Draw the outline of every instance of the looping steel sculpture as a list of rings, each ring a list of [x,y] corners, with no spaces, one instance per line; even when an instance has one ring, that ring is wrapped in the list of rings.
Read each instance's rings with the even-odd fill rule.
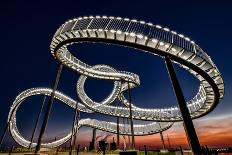
[[[100,16],[90,16],[88,17],[82,17],[67,21],[58,29],[53,37],[50,47],[52,55],[64,65],[81,74],[77,84],[77,93],[81,101],[78,104],[77,109],[83,112],[89,113],[96,112],[108,115],[129,118],[129,101],[124,97],[123,92],[129,88],[133,88],[140,85],[139,76],[133,73],[123,71],[119,71],[107,65],[99,65],[91,66],[74,57],[68,49],[68,46],[74,43],[89,42],[99,42],[120,45],[133,48],[156,55],[163,57],[167,56],[175,63],[187,70],[197,78],[201,82],[196,96],[186,103],[192,118],[198,118],[210,112],[218,103],[224,94],[224,84],[220,73],[215,65],[208,55],[193,41],[183,35],[157,25],[136,20],[131,20],[127,18]],[[170,128],[174,122],[183,120],[177,106],[150,109],[137,107],[132,103],[132,118],[139,120],[144,120],[157,121],[161,123],[152,123],[145,125],[134,125],[134,131],[135,135],[143,135],[154,134],[163,130]],[[16,126],[16,112],[18,107],[27,97],[35,95],[51,95],[52,89],[46,88],[32,88],[20,93],[16,98],[11,108],[8,119],[10,122],[10,130],[13,137],[20,145],[27,147],[30,142],[22,137]],[[114,81],[114,88],[108,97],[99,104],[88,97],[84,90],[84,84],[87,77]],[[92,127],[109,132],[116,133],[116,123],[102,121],[91,119],[81,119],[75,127],[78,128],[84,125]],[[60,92],[56,91],[55,98],[63,102],[74,109],[77,103],[76,101]],[[56,141],[42,144],[42,147],[56,147],[66,142],[71,136],[71,132],[66,136]],[[120,134],[131,134],[128,126],[120,123]],[[117,97],[127,107],[119,107],[110,105]],[[37,143],[32,143],[33,147]]]

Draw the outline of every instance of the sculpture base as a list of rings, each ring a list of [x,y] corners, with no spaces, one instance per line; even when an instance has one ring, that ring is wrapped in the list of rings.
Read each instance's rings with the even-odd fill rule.
[[[127,151],[120,151],[119,154],[122,155],[137,155],[137,151],[135,150],[129,150]]]

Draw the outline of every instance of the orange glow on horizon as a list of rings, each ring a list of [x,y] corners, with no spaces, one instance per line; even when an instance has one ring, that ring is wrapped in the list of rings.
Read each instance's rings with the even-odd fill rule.
[[[209,147],[232,147],[232,132],[231,134],[232,128],[232,114],[227,115],[211,117],[205,117],[194,120],[195,129],[196,129],[200,143],[202,146],[206,145]],[[187,139],[183,126],[181,122],[180,122],[173,124],[173,127],[168,130],[163,132],[164,139],[166,147],[168,147],[169,146],[168,141],[167,135],[168,135],[171,147],[176,148],[180,146],[180,145],[184,148],[188,148],[188,144]],[[143,148],[144,145],[147,145],[147,148],[153,148],[153,149],[157,148],[162,148],[162,142],[161,144],[160,134],[154,134],[156,135],[142,136],[137,136],[135,137],[136,145],[137,148]],[[87,130],[89,131],[80,132],[80,133],[77,138],[77,144],[85,145],[88,146],[90,141],[91,141],[92,135],[91,130]],[[112,142],[112,138],[113,136],[116,142],[116,135],[112,135],[112,136],[108,138],[108,142]],[[123,142],[122,136],[120,136],[120,143],[122,146]],[[103,132],[102,131],[98,131],[98,134]]]

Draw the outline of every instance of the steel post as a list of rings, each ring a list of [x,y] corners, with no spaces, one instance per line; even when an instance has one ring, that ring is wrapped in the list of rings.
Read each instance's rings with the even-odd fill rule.
[[[128,82],[128,90],[129,104],[130,118],[131,133],[132,140],[131,144],[132,142],[132,146],[131,149],[134,150],[135,149],[135,145],[134,132],[133,122],[132,111],[131,103],[132,101],[131,94],[130,85]]]
[[[179,107],[182,117],[185,130],[187,136],[188,142],[194,154],[199,154],[201,153],[201,149],[199,141],[193,124],[189,111],[187,107],[186,102],[179,83],[173,66],[171,61],[167,55],[165,58],[166,66],[172,85],[173,88],[175,93],[176,98],[178,102]]]
[[[40,110],[37,117],[35,125],[33,131],[30,141],[30,144],[28,148],[30,150],[31,149],[31,145],[32,145],[35,133],[35,132],[37,128],[40,117],[43,110],[44,105],[46,100],[46,95],[43,100],[43,103],[41,105]]]
[[[60,64],[58,68],[56,78],[54,82],[53,89],[49,100],[48,103],[45,115],[41,128],[37,144],[35,151],[35,154],[38,154],[40,149],[43,136],[45,132],[49,117],[51,111],[52,105],[54,101],[55,92],[57,88],[59,81],[63,66],[60,62]]]

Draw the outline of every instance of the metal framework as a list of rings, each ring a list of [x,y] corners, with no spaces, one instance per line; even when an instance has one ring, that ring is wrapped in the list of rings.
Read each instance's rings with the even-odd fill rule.
[[[124,91],[134,88],[140,85],[139,76],[133,73],[122,71],[118,71],[112,67],[105,65],[99,65],[91,66],[74,57],[68,49],[68,46],[74,43],[89,42],[96,42],[109,43],[139,49],[143,52],[148,52],[152,54],[160,56],[163,58],[167,56],[175,63],[187,70],[197,78],[200,82],[199,90],[195,96],[191,100],[187,101],[187,107],[192,118],[197,118],[205,115],[214,109],[224,94],[224,83],[220,73],[210,57],[193,41],[183,35],[164,27],[138,20],[118,17],[96,16],[87,16],[70,20],[66,22],[58,29],[53,37],[50,47],[53,57],[66,66],[81,74],[80,78],[77,82],[77,93],[81,101],[77,106],[79,111],[90,113],[95,112],[113,116],[130,118],[129,106],[130,104],[124,95]],[[149,109],[136,106],[131,102],[132,119],[142,120],[159,121],[160,123],[152,123],[145,125],[134,125],[134,135],[145,135],[157,133],[162,130],[170,128],[174,121],[182,121],[182,117],[179,108],[176,106]],[[28,147],[30,142],[22,137],[16,126],[16,112],[18,107],[27,97],[35,95],[44,95],[51,96],[53,89],[45,88],[33,88],[24,91],[17,96],[11,108],[8,119],[10,127],[10,131],[14,139],[22,146]],[[114,88],[108,97],[101,102],[96,102],[89,98],[85,92],[84,88],[85,80],[89,77],[114,81]],[[117,133],[117,123],[101,121],[92,119],[81,119],[76,127],[78,128],[84,125],[92,127],[109,132]],[[54,91],[54,97],[75,109],[77,102],[59,91]],[[66,142],[71,136],[71,132],[65,137],[50,143],[44,143],[41,147],[56,147]],[[130,127],[119,123],[119,128],[120,134],[130,134]],[[117,97],[127,107],[121,107],[110,105]],[[37,143],[32,143],[33,148]]]

